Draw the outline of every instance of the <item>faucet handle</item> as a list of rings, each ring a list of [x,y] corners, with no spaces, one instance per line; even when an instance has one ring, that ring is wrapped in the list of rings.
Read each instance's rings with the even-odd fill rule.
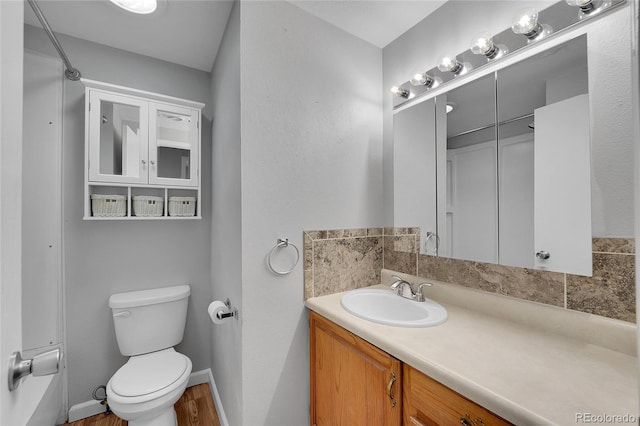
[[[390,276],[396,280],[396,281],[391,284],[390,287],[392,290],[396,290],[401,283],[405,281],[396,275],[392,275]]]
[[[419,284],[416,294],[415,300],[421,302],[425,301],[425,297],[423,293],[423,287],[432,287],[433,283],[428,282],[424,282]]]

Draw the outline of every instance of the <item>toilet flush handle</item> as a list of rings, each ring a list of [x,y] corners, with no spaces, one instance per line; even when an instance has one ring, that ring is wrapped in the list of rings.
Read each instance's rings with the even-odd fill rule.
[[[115,318],[121,317],[124,318],[128,317],[132,314],[131,313],[130,311],[119,311],[121,312],[114,313],[113,316]]]

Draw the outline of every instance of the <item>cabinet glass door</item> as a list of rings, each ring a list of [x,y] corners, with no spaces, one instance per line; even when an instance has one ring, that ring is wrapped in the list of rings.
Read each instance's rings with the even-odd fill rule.
[[[91,92],[90,101],[89,135],[90,145],[89,181],[121,182],[126,183],[147,183],[147,126],[148,108],[147,103],[128,97],[99,92]]]
[[[183,186],[198,186],[198,147],[199,143],[198,132],[198,122],[199,116],[198,111],[186,108],[159,104],[152,104],[150,108],[150,147],[149,158],[150,162],[149,183]]]

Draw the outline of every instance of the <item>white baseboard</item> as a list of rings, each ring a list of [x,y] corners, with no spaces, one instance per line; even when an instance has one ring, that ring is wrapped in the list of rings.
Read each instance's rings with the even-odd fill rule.
[[[229,426],[222,404],[219,393],[217,389],[213,375],[211,369],[207,367],[207,369],[194,372],[191,375],[188,383],[188,387],[204,383],[209,383],[215,407],[221,426]]]
[[[229,426],[222,404],[219,393],[217,389],[213,375],[211,369],[207,367],[207,369],[198,371],[191,374],[188,386],[192,386],[198,384],[209,383],[211,392],[213,397],[213,400],[216,410],[221,426]]]
[[[216,385],[213,377],[211,369],[208,369],[192,372],[189,378],[187,386],[188,387],[204,383],[209,383],[210,388],[213,398],[213,400],[221,426],[229,426]],[[106,407],[101,405],[99,401],[92,400],[74,405],[69,409],[69,422],[76,421],[102,413],[106,411]]]
[[[106,412],[106,407],[100,404],[100,401],[95,400],[92,400],[74,405],[69,409],[68,422],[72,422],[96,415],[102,413]]]

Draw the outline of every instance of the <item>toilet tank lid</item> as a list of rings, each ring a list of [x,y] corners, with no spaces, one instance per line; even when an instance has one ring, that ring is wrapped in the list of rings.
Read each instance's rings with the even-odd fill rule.
[[[190,287],[186,285],[169,287],[146,290],[129,292],[114,294],[109,298],[109,308],[128,308],[132,307],[163,303],[179,300],[190,296]]]

